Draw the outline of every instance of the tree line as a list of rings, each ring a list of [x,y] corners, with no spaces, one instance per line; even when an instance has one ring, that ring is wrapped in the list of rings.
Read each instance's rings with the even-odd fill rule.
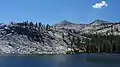
[[[85,50],[86,48],[85,52],[90,53],[100,52],[101,53],[120,53],[120,35],[102,35],[98,34],[100,35],[96,34],[85,34],[83,35],[87,37],[91,39],[87,39],[83,40],[86,42],[84,43],[80,43],[80,39],[79,41],[78,39],[76,44],[78,48],[81,48],[81,46],[84,46]]]

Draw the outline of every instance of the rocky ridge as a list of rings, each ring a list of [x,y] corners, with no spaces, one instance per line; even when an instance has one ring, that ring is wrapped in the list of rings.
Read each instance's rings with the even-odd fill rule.
[[[51,26],[49,25],[44,25],[40,23],[33,24],[33,22],[29,22],[27,21],[19,23],[12,23],[7,25],[3,24],[0,24],[0,53],[3,54],[65,54],[69,51],[78,50],[81,52],[87,51],[86,50],[86,48],[82,46],[79,49],[76,45],[77,40],[79,40],[79,43],[85,43],[87,38],[88,40],[92,39],[83,35],[84,34],[94,34],[111,35],[120,35],[120,23],[118,22],[110,22],[97,19],[98,20],[96,20],[89,24],[76,24],[66,20],[59,23]]]

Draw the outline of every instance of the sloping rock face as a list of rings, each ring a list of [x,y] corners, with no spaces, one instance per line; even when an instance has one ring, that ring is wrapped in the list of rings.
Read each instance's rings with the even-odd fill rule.
[[[66,52],[76,49],[80,51],[86,51],[86,46],[82,45],[79,46],[78,43],[81,44],[81,43],[83,44],[88,41],[86,40],[90,40],[92,39],[83,35],[84,34],[94,34],[109,35],[113,34],[114,35],[120,35],[120,23],[109,23],[108,21],[98,20],[98,19],[93,22],[89,24],[78,24],[72,23],[68,21],[63,21],[60,23],[51,26],[49,25],[45,25],[47,26],[40,24],[42,23],[36,24],[32,24],[34,23],[25,21],[27,22],[16,23],[12,23],[8,25],[2,24],[0,24],[0,53],[3,54],[66,54]]]
[[[5,25],[4,24],[4,28],[2,24],[1,26],[0,31],[0,53],[3,54],[62,54],[60,53],[65,54],[65,51],[66,53],[68,47],[64,41],[62,39],[60,33],[55,32],[54,34],[54,31],[47,31],[47,29],[41,26],[42,27],[29,26],[31,25],[24,26],[24,23],[23,25],[19,25],[22,24],[21,22],[20,24],[16,24],[8,25],[9,26]]]

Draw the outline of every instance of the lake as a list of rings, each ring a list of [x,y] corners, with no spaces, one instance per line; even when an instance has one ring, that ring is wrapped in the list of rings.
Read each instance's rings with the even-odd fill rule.
[[[26,56],[28,55],[24,56],[26,55],[22,56],[12,56],[14,55],[8,56],[0,56],[0,67],[120,67],[120,55],[116,54],[117,55],[113,54],[75,54],[73,55],[38,55]]]

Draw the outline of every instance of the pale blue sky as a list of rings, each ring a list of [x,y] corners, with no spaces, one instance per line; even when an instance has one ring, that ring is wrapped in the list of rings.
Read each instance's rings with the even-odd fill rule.
[[[111,21],[120,21],[120,0],[103,0],[106,1],[108,5],[108,6],[101,9],[96,9],[92,7],[92,5],[98,2],[101,2],[102,0],[0,0],[0,22],[4,22],[7,23],[11,21],[23,21],[28,20],[30,21],[41,22],[45,24],[54,24],[59,22],[63,20],[68,20],[77,23],[88,23],[96,19],[101,19]]]

